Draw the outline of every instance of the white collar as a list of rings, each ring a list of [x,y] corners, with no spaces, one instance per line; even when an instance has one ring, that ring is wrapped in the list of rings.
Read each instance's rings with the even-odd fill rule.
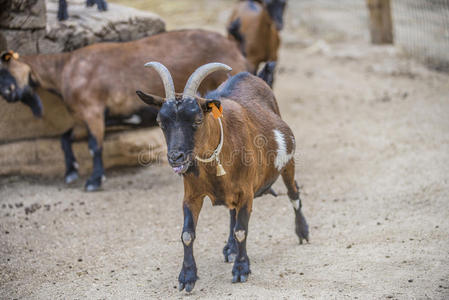
[[[217,147],[209,158],[203,159],[196,155],[195,158],[197,160],[204,163],[208,163],[213,161],[216,160],[217,164],[217,171],[216,176],[222,176],[226,174],[226,173],[220,161],[219,156],[221,152],[223,144],[224,136],[223,131],[223,127],[222,123],[221,118],[217,118],[220,126],[220,141]]]

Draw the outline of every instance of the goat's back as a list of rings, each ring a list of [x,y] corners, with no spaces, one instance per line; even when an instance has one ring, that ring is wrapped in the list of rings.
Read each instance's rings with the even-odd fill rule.
[[[232,77],[220,85],[218,89],[207,94],[206,98],[218,99],[223,98],[232,99],[251,111],[256,109],[255,106],[260,107],[262,109],[267,109],[280,116],[279,108],[275,97],[271,89],[262,79],[247,72],[242,72]]]
[[[233,74],[246,70],[246,61],[234,43],[217,33],[203,30],[183,30],[162,33],[134,41],[123,43],[102,43],[92,45],[73,51],[62,75],[64,84],[66,89],[62,91],[65,99],[72,98],[69,94],[77,93],[83,99],[99,98],[106,101],[112,114],[128,114],[141,102],[136,101],[135,91],[139,89],[155,95],[164,96],[164,89],[157,73],[153,70],[143,66],[146,62],[157,61],[165,65],[172,74],[176,92],[182,92],[188,78],[199,66],[212,62],[220,62],[233,67]],[[224,72],[216,72],[207,78],[199,88],[200,93],[215,89],[229,76]]]

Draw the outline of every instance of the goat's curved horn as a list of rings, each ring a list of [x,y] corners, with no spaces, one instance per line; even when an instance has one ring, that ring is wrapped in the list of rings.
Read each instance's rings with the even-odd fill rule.
[[[232,68],[224,64],[220,63],[209,63],[198,68],[189,78],[183,92],[183,99],[191,98],[195,97],[198,89],[203,80],[210,74],[216,71],[222,70],[231,72]]]
[[[166,100],[174,100],[175,98],[175,89],[172,77],[170,73],[166,67],[162,64],[158,62],[149,62],[144,65],[146,67],[150,67],[157,71],[162,80],[164,87],[166,96]]]

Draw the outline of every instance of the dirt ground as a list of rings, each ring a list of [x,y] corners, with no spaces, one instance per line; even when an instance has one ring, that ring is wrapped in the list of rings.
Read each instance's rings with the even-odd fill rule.
[[[310,225],[310,243],[300,246],[294,232],[293,212],[280,180],[273,188],[280,193],[279,197],[264,196],[255,201],[248,240],[248,253],[251,260],[252,273],[247,284],[231,284],[231,265],[224,263],[221,252],[227,238],[228,212],[222,207],[214,207],[206,200],[199,220],[195,252],[200,279],[190,295],[177,291],[177,277],[181,267],[183,251],[180,239],[182,220],[182,181],[166,164],[152,165],[145,168],[107,171],[108,179],[102,192],[87,194],[82,191],[83,180],[71,187],[64,186],[62,178],[50,179],[12,177],[0,179],[0,298],[75,299],[79,298],[102,299],[158,298],[301,299],[317,298],[328,299],[449,299],[449,75],[431,71],[411,60],[394,47],[372,47],[361,38],[333,39],[306,30],[296,18],[300,12],[290,5],[275,90],[284,119],[290,124],[297,138],[297,177],[301,186],[304,213]],[[206,19],[191,15],[176,23],[170,16],[179,16],[158,1],[153,10],[169,20],[168,27],[203,25],[222,30],[227,15],[218,9],[233,1],[190,1],[177,1],[192,11],[199,2],[214,13]],[[174,1],[165,1],[169,7]]]

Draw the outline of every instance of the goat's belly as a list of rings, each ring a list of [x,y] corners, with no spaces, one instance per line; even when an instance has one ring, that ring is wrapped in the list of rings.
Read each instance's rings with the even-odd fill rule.
[[[278,174],[275,178],[270,180],[265,183],[254,192],[254,198],[259,197],[268,192],[271,187],[276,181],[279,175]]]
[[[108,108],[105,113],[105,123],[107,127],[118,126],[144,127],[149,127],[157,125],[156,119],[158,110],[149,106],[147,107],[143,107],[137,110],[130,114],[124,115],[115,115],[109,114]]]

